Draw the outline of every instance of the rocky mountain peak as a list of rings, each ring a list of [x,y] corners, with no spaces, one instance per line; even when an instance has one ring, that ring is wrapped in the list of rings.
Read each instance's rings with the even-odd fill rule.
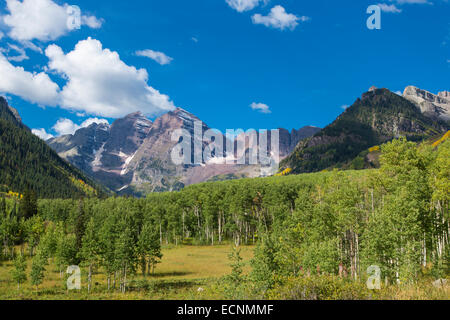
[[[17,110],[9,105],[7,101],[4,97],[0,96],[0,107],[4,108],[3,109],[3,110],[7,110],[13,115],[16,120],[20,123],[22,122],[22,120]]]
[[[421,111],[425,115],[436,120],[442,120],[446,121],[450,120],[450,93],[446,91],[441,92],[437,95],[422,89],[418,88],[414,86],[409,86],[404,90],[403,97],[414,103]]]
[[[441,91],[443,92],[439,92],[438,95],[439,97],[446,98],[450,100],[450,91]]]
[[[188,122],[201,121],[200,119],[191,113],[181,108],[178,108],[173,111],[168,113],[167,112],[167,116],[177,117],[185,122]]]
[[[125,119],[128,118],[130,119],[137,118],[145,117],[143,113],[139,111],[136,112],[132,113],[131,113],[127,115],[124,117]]]
[[[9,107],[10,111],[12,112],[15,117],[17,121],[21,123],[22,121],[22,119],[18,111],[14,108],[10,106]]]

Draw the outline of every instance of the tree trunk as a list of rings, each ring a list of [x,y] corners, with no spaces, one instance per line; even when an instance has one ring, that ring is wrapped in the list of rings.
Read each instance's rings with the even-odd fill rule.
[[[123,289],[123,293],[127,292],[126,291],[127,279],[127,264],[125,264],[124,275]]]
[[[92,281],[92,264],[90,264],[89,267],[88,282],[88,293],[92,292],[91,291]]]

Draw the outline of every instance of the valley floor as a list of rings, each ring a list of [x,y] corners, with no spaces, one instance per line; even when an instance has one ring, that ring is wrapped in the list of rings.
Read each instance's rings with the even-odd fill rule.
[[[128,291],[124,294],[113,290],[108,294],[106,276],[101,273],[93,274],[93,289],[91,293],[87,294],[87,270],[82,269],[82,290],[67,292],[64,288],[65,280],[61,279],[58,268],[52,262],[47,269],[44,282],[36,293],[36,288],[32,287],[29,280],[22,285],[19,292],[16,284],[11,279],[11,270],[13,266],[11,261],[0,262],[0,300],[19,300],[23,299],[44,300],[78,300],[82,299],[109,300],[135,299],[140,300],[169,299],[212,299],[221,297],[214,297],[211,293],[200,290],[212,285],[221,277],[231,272],[228,256],[232,249],[230,245],[220,246],[169,246],[162,249],[163,255],[162,263],[157,266],[154,274],[144,278],[140,272],[130,279]],[[248,263],[253,256],[254,246],[241,247],[241,254],[246,264],[246,269],[249,270]],[[31,260],[28,260],[27,275],[31,269]],[[118,289],[119,284],[115,285]]]
[[[29,281],[22,285],[19,292],[16,284],[11,279],[12,262],[8,261],[0,264],[0,300],[207,300],[226,299],[220,287],[219,279],[231,272],[228,256],[232,249],[230,245],[220,246],[171,246],[163,248],[164,257],[152,276],[143,277],[140,273],[130,278],[128,290],[125,294],[120,293],[118,289],[107,291],[106,277],[101,273],[95,273],[93,277],[93,288],[91,293],[87,293],[87,270],[82,269],[82,290],[67,292],[64,288],[65,280],[61,279],[58,268],[52,263],[47,268],[44,283],[37,289],[32,287]],[[430,281],[423,281],[415,285],[395,286],[390,286],[367,296],[369,299],[380,300],[450,300],[450,288],[448,284],[440,288],[434,287]],[[245,246],[240,248],[244,264],[244,272],[248,273],[250,269],[249,263],[253,256],[254,246]],[[289,284],[268,297],[274,299],[296,299],[296,297],[287,297],[284,293],[293,292]],[[318,288],[325,278],[311,277],[311,282],[317,282]],[[360,290],[361,284],[354,284],[354,292]],[[31,267],[31,260],[29,260],[27,272]],[[258,299],[258,297],[249,297],[251,299]],[[352,299],[361,299],[356,296]],[[332,299],[331,295],[328,299]]]

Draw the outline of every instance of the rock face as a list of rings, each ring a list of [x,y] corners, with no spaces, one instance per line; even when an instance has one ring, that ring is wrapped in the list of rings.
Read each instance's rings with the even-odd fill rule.
[[[184,130],[193,138],[196,131],[205,134],[210,128],[197,117],[183,109],[179,108],[156,119],[153,123],[140,113],[131,114],[124,118],[116,120],[111,126],[103,124],[93,124],[89,127],[78,130],[74,135],[63,136],[49,140],[48,144],[61,156],[111,189],[119,193],[139,195],[144,195],[150,192],[171,191],[180,189],[187,185],[208,181],[234,179],[246,177],[256,177],[261,175],[261,167],[257,165],[226,163],[224,158],[213,157],[195,162],[192,155],[191,163],[178,165],[172,162],[172,150],[181,141],[172,141],[172,134],[177,130]],[[299,141],[318,132],[320,128],[306,127],[299,130],[288,131],[280,128],[280,157],[283,158],[290,154]],[[197,141],[203,153],[209,142]],[[224,148],[231,143],[225,137],[219,136],[223,141]],[[192,147],[191,151],[194,155],[194,138],[190,140]],[[233,154],[227,154],[225,149],[225,156],[233,158]]]
[[[413,102],[385,89],[372,89],[360,98],[331,124],[312,137],[301,141],[293,153],[281,163],[281,168],[291,168],[296,173],[313,172],[331,168],[342,167],[356,165],[355,159],[370,148],[379,145],[399,136],[406,136],[411,140],[420,140],[436,135],[444,133],[449,129],[449,125],[437,118],[435,113],[422,112]],[[427,99],[433,98],[429,95]]]
[[[29,129],[24,125],[23,125],[21,116],[20,115],[16,109],[10,106],[9,105],[7,101],[4,97],[0,96],[0,107],[2,112],[1,112],[0,116],[4,116],[5,119],[8,118],[11,118],[7,120],[12,120],[23,126],[27,129]]]
[[[10,106],[9,107],[10,111],[12,112],[18,122],[22,122],[22,119],[20,115],[16,109]]]
[[[442,91],[444,92],[439,92],[438,95],[440,97],[445,98],[449,100],[450,100],[450,92],[448,91]]]
[[[425,115],[434,119],[438,119],[446,121],[450,121],[450,92],[446,91],[440,92],[436,95],[424,90],[418,88],[413,86],[409,86],[404,90],[403,97],[412,102],[420,108],[421,112]]]
[[[143,142],[151,128],[152,122],[145,117],[140,113],[133,113],[122,119],[115,121],[111,126],[104,124],[93,124],[89,127],[80,129],[73,135],[68,135],[50,139],[47,143],[61,156],[108,187],[114,190],[123,186],[130,178],[123,174],[132,158]]]

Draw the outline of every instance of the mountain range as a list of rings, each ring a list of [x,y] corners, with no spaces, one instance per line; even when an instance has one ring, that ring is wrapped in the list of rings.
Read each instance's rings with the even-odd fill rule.
[[[180,129],[186,130],[193,137],[195,122],[202,123],[202,134],[211,129],[197,117],[183,109],[179,108],[163,115],[152,122],[141,113],[134,113],[116,121],[111,125],[95,123],[88,127],[80,129],[73,134],[50,139],[46,142],[63,158],[67,160],[112,190],[119,193],[144,194],[150,192],[170,191],[179,190],[188,185],[208,181],[224,180],[260,176],[260,167],[256,165],[225,164],[220,161],[207,161],[203,159],[199,164],[181,165],[175,165],[171,159],[171,151],[178,142],[172,140],[172,133]],[[283,159],[291,153],[300,140],[311,136],[318,132],[320,128],[306,127],[301,129],[289,131],[284,129],[280,129],[280,155]],[[227,140],[224,136],[224,147]]]

